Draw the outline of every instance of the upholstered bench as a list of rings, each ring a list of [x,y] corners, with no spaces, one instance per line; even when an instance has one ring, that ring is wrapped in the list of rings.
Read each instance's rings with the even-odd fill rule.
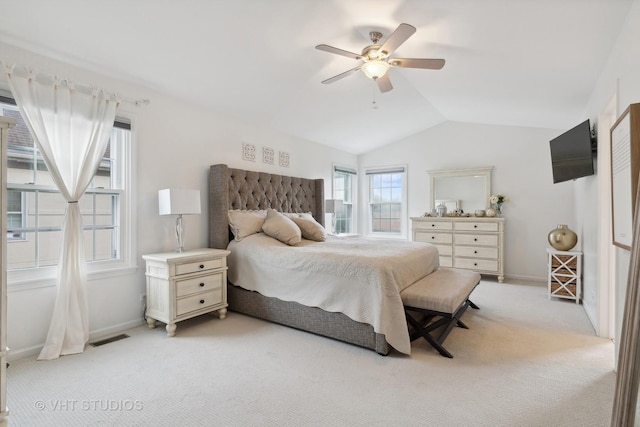
[[[470,301],[469,296],[481,280],[480,274],[472,271],[452,268],[440,267],[439,269],[405,289],[400,293],[403,303],[408,324],[413,328],[410,337],[412,341],[422,336],[442,355],[450,358],[454,357],[441,345],[455,326],[459,326],[465,329],[469,328],[459,319],[469,306],[478,309],[476,305]]]

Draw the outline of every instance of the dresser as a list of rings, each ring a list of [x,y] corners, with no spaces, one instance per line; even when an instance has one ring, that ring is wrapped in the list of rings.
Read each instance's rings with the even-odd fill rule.
[[[217,311],[220,318],[224,320],[227,310],[227,256],[230,251],[205,248],[181,252],[173,252],[143,255],[146,265],[147,301],[146,317],[149,328],[154,328],[157,320],[165,323],[168,337],[174,336],[177,322],[207,313]]]
[[[441,266],[473,270],[485,275],[495,275],[501,284],[504,280],[504,218],[470,217],[412,217],[412,241],[432,243],[438,248]]]

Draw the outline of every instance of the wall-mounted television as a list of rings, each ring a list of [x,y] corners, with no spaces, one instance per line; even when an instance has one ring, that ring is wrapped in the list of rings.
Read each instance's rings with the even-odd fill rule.
[[[567,181],[595,174],[594,163],[594,158],[596,154],[596,142],[592,134],[589,120],[588,119],[578,125],[550,141],[550,147],[552,164],[553,182],[556,183]]]

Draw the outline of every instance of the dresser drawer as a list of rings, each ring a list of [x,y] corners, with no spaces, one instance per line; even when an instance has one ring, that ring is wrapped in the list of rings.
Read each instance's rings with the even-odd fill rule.
[[[440,256],[439,259],[439,265],[443,267],[453,267],[453,261],[451,256]]]
[[[461,222],[453,224],[456,231],[479,231],[498,232],[499,223],[471,222]]]
[[[498,247],[498,235],[467,234],[455,234],[454,237],[454,244],[459,245],[471,245],[494,246]]]
[[[191,294],[220,288],[223,284],[223,273],[216,273],[214,274],[204,275],[176,281],[176,296],[179,297]]]
[[[438,222],[440,221],[413,221],[413,228],[416,230],[446,230],[448,231],[453,230],[453,223],[448,221]]]
[[[476,258],[487,258],[498,259],[498,248],[492,247],[484,247],[462,246],[455,246],[455,255],[458,256]]]
[[[420,232],[416,232],[414,240],[418,242],[423,242],[437,244],[452,244],[452,234],[448,233],[436,233]]]
[[[213,290],[178,299],[176,303],[176,316],[179,316],[189,312],[205,308],[212,307],[222,302],[222,288]]]
[[[434,245],[438,250],[440,256],[452,256],[453,254],[453,246],[451,245],[436,245],[438,244]]]
[[[200,271],[205,271],[214,269],[224,267],[226,258],[214,258],[216,259],[211,259],[193,262],[181,263],[175,265],[175,274],[179,275],[192,273]]]
[[[469,258],[464,258],[454,257],[453,262],[453,267],[467,269],[476,270],[480,271],[481,270],[491,272],[498,272],[498,260],[473,259]]]

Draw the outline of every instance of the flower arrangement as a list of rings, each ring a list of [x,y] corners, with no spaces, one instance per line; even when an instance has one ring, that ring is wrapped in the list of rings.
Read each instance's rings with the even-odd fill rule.
[[[500,214],[502,209],[502,204],[505,202],[510,201],[508,197],[502,194],[497,194],[495,195],[491,195],[489,201],[498,214]]]

